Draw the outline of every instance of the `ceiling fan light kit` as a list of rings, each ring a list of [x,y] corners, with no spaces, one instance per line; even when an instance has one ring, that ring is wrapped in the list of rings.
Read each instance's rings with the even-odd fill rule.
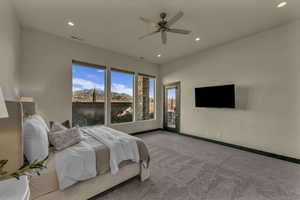
[[[143,17],[139,17],[141,18],[139,19],[148,25],[153,27],[157,29],[157,30],[147,34],[140,37],[139,38],[139,39],[143,39],[150,36],[157,34],[157,33],[161,33],[161,40],[163,44],[167,44],[167,32],[173,33],[186,35],[191,33],[191,31],[182,29],[171,28],[171,26],[181,19],[183,17],[184,13],[181,11],[179,11],[175,16],[168,20],[165,18],[167,18],[167,14],[164,12],[160,14],[160,16],[161,20],[157,23],[153,22],[153,21]]]

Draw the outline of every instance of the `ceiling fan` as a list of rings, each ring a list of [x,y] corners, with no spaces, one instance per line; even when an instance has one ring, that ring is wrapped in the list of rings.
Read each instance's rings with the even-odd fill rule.
[[[182,34],[186,35],[191,33],[191,31],[182,29],[171,28],[172,25],[176,23],[179,19],[181,19],[184,14],[182,11],[179,11],[175,16],[168,20],[166,19],[167,15],[164,11],[160,15],[161,21],[160,21],[157,23],[154,22],[146,18],[142,17],[140,17],[140,21],[141,20],[145,23],[155,28],[157,28],[158,29],[154,31],[143,36],[139,37],[139,39],[143,39],[149,36],[156,35],[154,34],[161,33],[161,39],[163,44],[166,44],[167,42],[167,32]]]

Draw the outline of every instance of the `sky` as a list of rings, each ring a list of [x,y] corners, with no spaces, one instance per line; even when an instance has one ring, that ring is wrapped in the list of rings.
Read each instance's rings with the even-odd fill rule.
[[[173,98],[174,100],[176,93],[176,89],[174,88],[170,89],[168,89],[168,98]]]
[[[72,68],[73,86],[72,84],[73,91],[75,91],[85,89],[92,89],[96,88],[98,90],[104,90],[105,71],[103,70],[89,67],[85,67],[77,65],[73,65]],[[134,76],[130,74],[123,73],[117,72],[111,72],[111,86],[112,84],[111,90],[112,92],[123,93],[127,94],[131,96],[133,95],[133,82]],[[150,81],[150,96],[153,97],[154,95],[154,86],[155,82],[152,78]]]

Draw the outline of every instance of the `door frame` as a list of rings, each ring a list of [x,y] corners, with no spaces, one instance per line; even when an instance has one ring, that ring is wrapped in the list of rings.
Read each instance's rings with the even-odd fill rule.
[[[163,86],[163,125],[164,129],[173,132],[180,133],[180,128],[181,110],[181,82],[179,81],[177,82],[176,82],[165,84]],[[166,113],[167,107],[167,102],[166,100],[167,96],[166,91],[167,93],[167,89],[171,89],[172,88],[176,88],[176,123],[175,121],[176,128],[169,128],[167,125],[167,111]]]

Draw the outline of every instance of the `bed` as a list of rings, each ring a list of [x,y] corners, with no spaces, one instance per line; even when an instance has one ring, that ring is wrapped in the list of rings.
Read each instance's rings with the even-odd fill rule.
[[[134,177],[140,177],[141,182],[148,179],[150,175],[149,161],[150,161],[148,150],[146,146],[142,140],[136,138],[136,144],[138,148],[138,152],[140,157],[140,162],[134,162],[127,160],[121,162],[117,173],[112,174],[109,163],[111,150],[105,144],[94,146],[96,158],[96,167],[97,175],[94,177],[87,180],[81,181],[63,190],[60,189],[57,167],[57,152],[54,152],[50,147],[47,168],[41,171],[40,176],[32,176],[30,180],[31,200],[48,200],[52,199],[73,200],[85,200],[103,192],[113,187]],[[25,102],[23,106],[24,115],[30,115],[35,114],[35,104],[31,102]],[[106,129],[110,130],[110,128],[104,127],[96,127],[96,129]],[[92,126],[88,128],[94,130]]]
[[[31,178],[30,183],[31,195],[31,199],[44,200],[62,199],[71,200],[84,200],[90,198],[134,177],[140,176],[142,168],[140,164],[134,163],[123,166],[120,170],[117,175],[112,175],[109,173],[104,174],[83,182],[74,185],[63,191],[58,190],[58,183],[56,174],[55,169],[53,156],[50,156],[50,161],[47,169],[43,170],[40,176],[35,176]]]

